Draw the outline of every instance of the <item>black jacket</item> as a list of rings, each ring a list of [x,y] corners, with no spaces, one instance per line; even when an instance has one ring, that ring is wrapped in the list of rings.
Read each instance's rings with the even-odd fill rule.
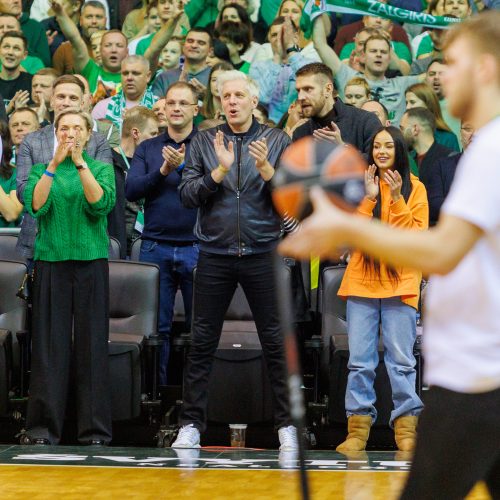
[[[438,160],[433,167],[427,174],[427,183],[426,187],[429,205],[429,222],[431,226],[435,225],[438,220],[441,207],[451,187],[455,174],[457,166],[461,157],[461,153],[455,153]]]
[[[281,219],[273,207],[269,183],[264,181],[255,167],[255,160],[248,154],[248,145],[255,140],[266,138],[269,152],[268,157],[269,163],[276,168],[283,152],[290,142],[289,137],[281,130],[261,125],[254,119],[250,129],[246,134],[236,135],[226,124],[198,133],[192,140],[179,188],[182,202],[186,208],[199,208],[195,232],[203,251],[225,255],[236,255],[240,256],[266,252],[274,248],[282,234]],[[211,178],[211,171],[217,167],[219,162],[215,153],[213,141],[218,130],[224,131],[226,148],[229,141],[234,142],[235,160],[233,166],[220,185]]]
[[[345,104],[337,97],[333,108],[325,117],[319,118],[312,118],[295,130],[293,136],[293,142],[305,136],[312,135],[314,130],[330,125],[331,121],[335,122],[340,129],[342,140],[346,143],[353,145],[362,152],[368,154],[369,150],[370,141],[372,137],[382,126],[378,118],[372,113]]]

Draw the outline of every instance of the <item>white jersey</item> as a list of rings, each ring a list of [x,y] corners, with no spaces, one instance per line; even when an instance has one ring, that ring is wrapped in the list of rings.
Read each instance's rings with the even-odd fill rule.
[[[426,318],[424,339],[425,377],[428,384],[440,386],[457,392],[472,393],[491,391],[500,388],[500,118],[497,118],[479,130],[459,163],[453,185],[441,211],[469,222],[484,230],[483,236],[452,272],[444,276],[433,276],[426,299]]]

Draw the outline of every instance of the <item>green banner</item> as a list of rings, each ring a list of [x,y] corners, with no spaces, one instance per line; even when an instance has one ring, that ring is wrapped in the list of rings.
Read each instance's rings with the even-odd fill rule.
[[[301,28],[308,37],[312,29],[312,22],[316,17],[325,12],[346,13],[376,16],[393,20],[397,22],[414,24],[426,27],[440,28],[445,29],[451,24],[462,22],[458,19],[444,16],[435,16],[422,12],[417,12],[395,7],[373,0],[307,0],[304,6],[301,22]]]

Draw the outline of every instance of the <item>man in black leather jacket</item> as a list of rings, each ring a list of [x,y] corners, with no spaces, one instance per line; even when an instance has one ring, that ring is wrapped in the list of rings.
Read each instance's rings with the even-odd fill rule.
[[[199,211],[195,232],[200,248],[194,291],[194,313],[192,325],[192,344],[189,352],[185,382],[184,402],[180,417],[181,429],[173,448],[199,448],[200,433],[206,429],[207,407],[207,387],[214,354],[218,345],[225,314],[239,282],[250,305],[266,360],[274,398],[275,419],[282,450],[295,450],[297,446],[296,431],[290,424],[282,333],[280,329],[274,280],[272,252],[282,235],[281,219],[273,208],[269,184],[281,155],[291,141],[283,131],[259,124],[251,115],[258,102],[258,88],[246,75],[237,71],[228,71],[219,77],[218,84],[227,124],[198,133],[193,139],[179,189],[183,204],[187,207],[197,207]]]

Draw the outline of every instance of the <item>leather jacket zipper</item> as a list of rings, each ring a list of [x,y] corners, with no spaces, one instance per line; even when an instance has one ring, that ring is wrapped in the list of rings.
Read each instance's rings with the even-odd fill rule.
[[[238,256],[241,257],[242,253],[240,219],[240,193],[241,185],[240,187],[241,177],[241,163],[242,141],[242,137],[237,137],[237,188],[236,192],[237,202],[237,222],[238,244]]]

